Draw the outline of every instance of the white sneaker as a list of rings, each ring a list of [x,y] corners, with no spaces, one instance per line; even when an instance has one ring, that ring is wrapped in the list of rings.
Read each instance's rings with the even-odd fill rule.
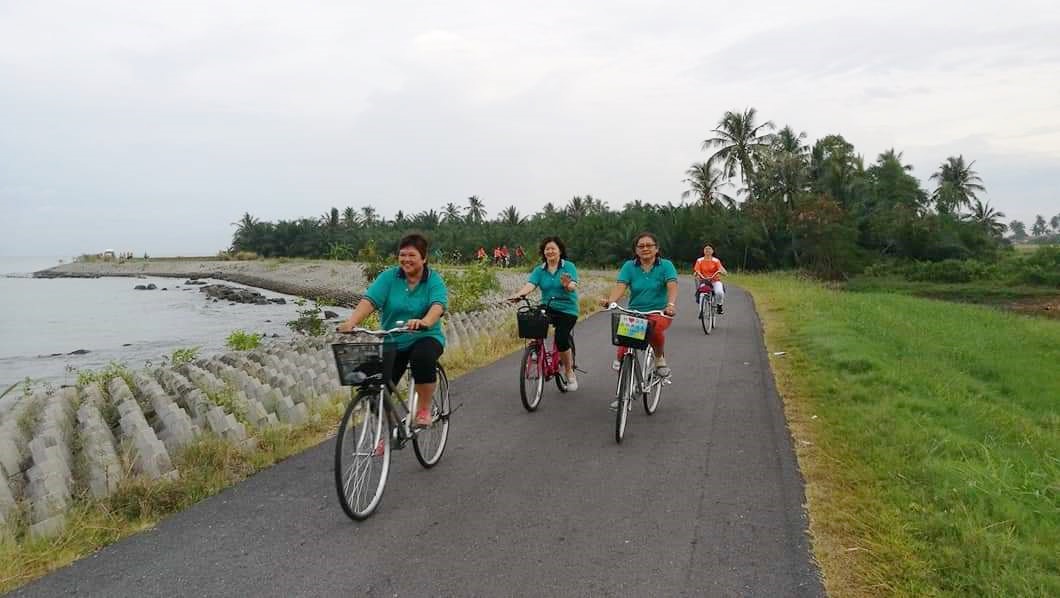
[[[568,392],[572,392],[578,390],[578,383],[576,373],[572,372],[568,377],[567,375],[566,389]]]
[[[612,361],[611,366],[612,370],[617,371],[621,370],[621,362],[617,359]]]

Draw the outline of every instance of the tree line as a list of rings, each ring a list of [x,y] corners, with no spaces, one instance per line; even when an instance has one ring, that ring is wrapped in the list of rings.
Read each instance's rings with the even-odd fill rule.
[[[401,235],[416,229],[431,238],[435,259],[470,261],[479,247],[524,245],[532,255],[540,237],[557,234],[563,237],[573,260],[585,265],[612,266],[631,255],[631,238],[644,229],[656,233],[666,256],[687,263],[700,256],[702,243],[712,243],[726,264],[743,269],[801,268],[826,277],[844,277],[882,260],[998,259],[1010,245],[1004,233],[1011,228],[1015,240],[1026,238],[1026,227],[1017,220],[1005,225],[1004,215],[979,199],[986,186],[964,156],[949,156],[929,178],[932,188],[926,190],[896,149],[885,151],[869,164],[841,134],[831,134],[808,144],[805,132],[760,121],[755,108],[726,112],[701,145],[707,159],[691,164],[685,173],[682,202],[657,204],[634,200],[617,210],[593,195],[575,196],[560,205],[549,202],[540,211],[524,215],[512,204],[490,219],[484,200],[476,196],[413,214],[400,210],[387,219],[373,206],[334,208],[319,217],[267,222],[246,213],[236,224],[231,250],[274,256],[352,259],[395,245]],[[1040,215],[1031,230],[1038,240],[1060,235],[1059,213],[1048,222]]]

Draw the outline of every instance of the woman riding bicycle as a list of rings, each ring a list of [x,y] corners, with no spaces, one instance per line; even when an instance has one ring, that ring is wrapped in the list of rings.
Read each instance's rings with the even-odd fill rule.
[[[667,377],[671,374],[664,355],[665,333],[675,315],[678,289],[678,278],[676,269],[671,261],[660,257],[658,243],[655,235],[649,232],[642,232],[634,238],[635,258],[624,263],[618,274],[616,283],[607,299],[600,302],[605,308],[623,296],[628,288],[630,295],[628,308],[639,312],[661,310],[670,318],[655,314],[647,317],[654,323],[649,341],[655,352],[656,373],[661,377]],[[611,367],[617,371],[627,348],[619,346],[616,359]]]
[[[703,257],[697,258],[693,268],[696,286],[695,300],[698,305],[699,299],[699,287],[701,282],[711,284],[716,301],[718,314],[723,314],[724,287],[720,279],[721,275],[728,274],[721,261],[713,255],[715,250],[709,243],[703,246]]]
[[[418,334],[406,334],[394,335],[396,352],[392,381],[397,384],[410,361],[417,399],[414,424],[423,428],[432,424],[431,399],[437,379],[436,372],[437,363],[444,350],[445,340],[440,321],[448,302],[446,285],[440,274],[427,267],[428,241],[420,234],[410,234],[400,240],[398,250],[398,266],[390,268],[379,274],[346,322],[339,326],[339,331],[348,332],[359,325],[362,320],[378,309],[383,329],[396,328],[402,320],[410,330],[423,331]]]
[[[542,240],[539,246],[539,252],[543,261],[530,273],[527,283],[508,300],[513,302],[521,299],[538,287],[541,292],[541,302],[548,305],[547,313],[555,330],[555,340],[561,364],[564,368],[567,391],[575,391],[578,387],[571,351],[571,333],[579,315],[579,304],[577,290],[578,273],[574,263],[567,259],[565,244],[558,236],[549,236]]]

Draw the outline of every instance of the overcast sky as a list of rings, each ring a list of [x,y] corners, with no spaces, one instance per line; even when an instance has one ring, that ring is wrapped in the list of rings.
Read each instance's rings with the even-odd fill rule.
[[[870,163],[888,147],[901,151],[923,185],[947,156],[963,154],[983,178],[992,206],[1026,222],[1060,213],[1060,4],[1054,0],[841,2],[765,0],[756,3],[599,1],[293,2],[189,2],[0,0],[0,217],[6,229],[0,240],[0,255],[71,255],[111,248],[155,255],[211,254],[231,244],[232,225],[246,211],[266,221],[318,216],[334,207],[374,205],[383,215],[431,209],[478,194],[492,215],[514,203],[524,214],[589,193],[619,209],[626,201],[679,202],[687,166],[706,157],[699,147],[725,111],[756,107],[763,118],[807,132],[811,141],[829,133],[842,133]]]

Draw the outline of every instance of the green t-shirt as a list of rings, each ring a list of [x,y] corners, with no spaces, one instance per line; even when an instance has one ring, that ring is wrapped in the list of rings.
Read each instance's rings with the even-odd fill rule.
[[[624,263],[618,274],[617,281],[626,284],[629,288],[630,293],[629,308],[638,311],[664,310],[668,304],[667,282],[678,280],[677,272],[672,262],[667,259],[658,258],[650,270],[646,272],[641,268],[639,260],[629,260]]]
[[[528,282],[539,288],[541,292],[542,303],[546,304],[552,299],[551,308],[557,311],[575,316],[579,315],[578,295],[576,291],[568,291],[563,288],[561,277],[563,273],[567,273],[573,281],[578,282],[578,275],[574,263],[567,260],[561,260],[555,272],[550,274],[544,263],[538,265],[529,275]]]
[[[408,289],[404,272],[398,267],[392,267],[379,274],[366,291],[364,296],[379,310],[382,329],[396,328],[398,321],[423,318],[434,304],[439,304],[445,309],[448,303],[447,288],[440,274],[424,266],[423,278],[412,289]],[[420,339],[426,337],[435,338],[444,348],[445,340],[440,320],[424,331],[393,335],[397,350],[404,350]]]

